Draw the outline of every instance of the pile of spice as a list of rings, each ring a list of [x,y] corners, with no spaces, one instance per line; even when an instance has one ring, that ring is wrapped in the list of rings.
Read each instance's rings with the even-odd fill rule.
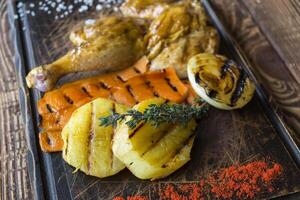
[[[213,173],[206,178],[205,179],[201,179],[199,183],[185,184],[180,184],[179,186],[172,184],[167,184],[162,190],[161,188],[160,196],[162,200],[203,200],[209,197],[213,197],[221,199],[252,199],[258,195],[265,192],[271,192],[275,190],[274,185],[275,181],[279,179],[282,169],[281,165],[276,163],[269,163],[262,161],[256,161],[244,165],[238,166],[232,166],[218,170],[217,172]]]
[[[120,197],[116,197],[112,200],[148,200],[148,198],[143,196],[135,195],[137,196],[130,196],[126,198]]]
[[[257,198],[259,194],[275,191],[274,185],[282,173],[282,167],[279,163],[260,161],[255,161],[250,163],[242,165],[235,165],[225,168],[223,168],[209,175],[204,179],[202,179],[196,183],[168,184],[161,186],[159,195],[161,200],[202,200],[214,198],[221,199],[250,199]],[[148,200],[148,197],[140,196],[130,196],[126,198],[122,197],[116,197],[112,200]]]

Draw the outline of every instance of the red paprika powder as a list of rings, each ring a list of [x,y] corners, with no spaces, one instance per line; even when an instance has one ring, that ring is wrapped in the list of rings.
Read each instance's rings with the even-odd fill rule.
[[[112,200],[148,200],[148,198],[143,196],[137,195],[135,196],[129,196],[126,198],[120,197],[116,197]]]
[[[274,191],[273,183],[279,176],[282,172],[282,166],[276,163],[268,163],[264,161],[256,161],[243,165],[239,166],[235,165],[225,168],[219,170],[209,175],[205,179],[201,179],[198,184],[193,183],[189,184],[182,184],[178,187],[173,184],[167,184],[161,191],[160,195],[161,199],[166,200],[203,200],[207,197],[212,197],[226,199],[238,198],[239,199],[251,199],[255,197],[259,194],[263,192],[270,192]]]

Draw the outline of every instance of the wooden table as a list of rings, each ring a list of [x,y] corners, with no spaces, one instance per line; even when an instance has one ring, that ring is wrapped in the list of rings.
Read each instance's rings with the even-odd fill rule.
[[[237,40],[252,63],[259,78],[270,95],[270,101],[277,109],[292,133],[297,144],[300,145],[300,52],[300,4],[299,0],[220,0],[212,0],[225,24]],[[14,62],[14,50],[10,36],[10,30],[7,15],[7,0],[0,1],[0,14],[1,18],[0,31],[0,97],[0,129],[1,165],[0,170],[1,176],[0,180],[1,184],[0,194],[2,199],[32,199],[32,195],[27,168],[26,158],[27,154],[26,140],[19,107],[18,98],[18,83],[15,71]]]

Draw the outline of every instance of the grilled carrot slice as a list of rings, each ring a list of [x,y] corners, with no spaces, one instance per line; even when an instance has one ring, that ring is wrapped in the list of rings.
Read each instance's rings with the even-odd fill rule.
[[[53,152],[62,151],[63,145],[64,143],[61,136],[61,131],[49,131],[47,132],[43,132],[39,134],[39,140],[42,150],[46,152]]]
[[[143,57],[134,65],[130,68],[126,69],[118,74],[122,79],[122,80],[126,81],[136,76],[146,73],[148,69],[148,65],[149,61],[146,57]]]

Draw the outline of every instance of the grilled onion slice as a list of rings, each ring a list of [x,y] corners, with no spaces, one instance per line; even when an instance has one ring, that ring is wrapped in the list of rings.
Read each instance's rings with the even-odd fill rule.
[[[192,86],[196,93],[208,103],[213,106],[220,109],[229,110],[240,108],[244,106],[250,101],[253,96],[255,89],[253,82],[249,78],[245,71],[232,60],[220,55],[215,55],[207,53],[201,53],[191,58],[188,63],[188,76]]]

